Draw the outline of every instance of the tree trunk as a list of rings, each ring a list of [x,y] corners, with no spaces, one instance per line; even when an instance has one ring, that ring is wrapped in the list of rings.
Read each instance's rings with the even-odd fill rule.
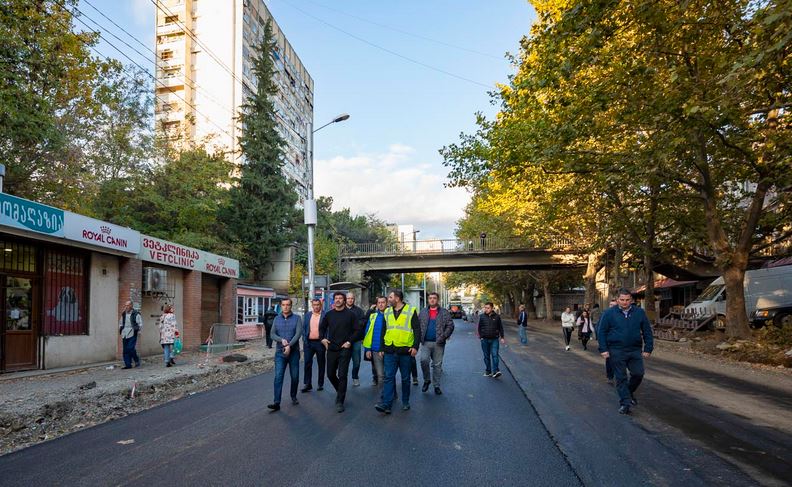
[[[545,321],[551,321],[554,319],[553,314],[553,301],[551,291],[550,279],[544,275],[541,282],[543,290],[545,305]]]
[[[644,270],[646,282],[645,289],[645,293],[644,308],[647,314],[654,315],[655,320],[657,318],[656,311],[654,291],[655,288],[654,283],[654,271],[653,273],[654,262],[651,253],[651,249],[644,252]]]
[[[588,256],[587,267],[584,276],[585,294],[584,303],[592,304],[596,294],[596,276],[601,258],[601,250],[600,252],[590,253]]]
[[[610,296],[608,296],[608,300],[613,299],[617,291],[621,286],[621,269],[623,253],[622,249],[620,244],[617,244],[614,251],[613,270],[611,274],[610,292]]]
[[[748,323],[748,319],[744,291],[745,266],[730,266],[723,270],[723,275],[726,292],[726,330],[729,337],[738,338],[748,338],[752,335]]]
[[[537,318],[536,307],[534,300],[534,295],[536,284],[535,282],[531,281],[527,283],[525,290],[525,303],[526,311],[528,318],[534,320]]]

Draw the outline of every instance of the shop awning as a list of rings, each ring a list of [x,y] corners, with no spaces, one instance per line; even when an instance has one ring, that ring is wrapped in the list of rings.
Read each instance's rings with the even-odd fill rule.
[[[698,281],[677,281],[673,279],[669,278],[666,278],[655,281],[654,286],[655,289],[671,288],[676,287],[697,284]],[[635,294],[643,293],[646,289],[646,285],[643,285],[632,291]]]

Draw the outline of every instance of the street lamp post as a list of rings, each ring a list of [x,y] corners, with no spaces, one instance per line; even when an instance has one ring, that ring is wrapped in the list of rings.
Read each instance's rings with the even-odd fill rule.
[[[314,260],[315,229],[318,219],[318,214],[316,202],[314,198],[314,174],[313,159],[314,155],[313,144],[313,134],[331,124],[341,122],[350,118],[349,114],[341,114],[329,122],[314,130],[312,121],[308,123],[307,138],[307,153],[309,164],[309,176],[308,197],[304,204],[304,222],[307,226],[308,250],[308,296],[309,301],[305,304],[308,310],[308,304],[314,296],[315,290],[315,264]]]

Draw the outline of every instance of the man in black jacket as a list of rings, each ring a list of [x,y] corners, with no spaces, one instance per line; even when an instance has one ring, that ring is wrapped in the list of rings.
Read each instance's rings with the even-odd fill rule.
[[[504,331],[500,316],[495,312],[493,303],[489,302],[484,305],[484,314],[480,315],[477,330],[481,343],[482,351],[484,356],[485,370],[484,376],[496,378],[500,377],[502,374],[499,369],[499,344],[505,344]]]
[[[334,300],[333,308],[323,316],[320,326],[320,335],[327,350],[327,377],[337,392],[336,401],[336,408],[339,413],[344,411],[344,404],[347,387],[348,374],[352,351],[352,344],[362,338],[362,331],[359,326],[357,318],[353,312],[346,307],[345,296],[344,292],[337,292],[333,294]]]
[[[352,381],[353,387],[360,386],[359,376],[359,372],[361,364],[362,350],[362,343],[363,335],[361,335],[359,340],[354,342],[352,348]],[[355,305],[355,295],[350,292],[346,294],[346,305],[355,315],[358,320],[358,326],[365,331],[365,313],[361,307]]]

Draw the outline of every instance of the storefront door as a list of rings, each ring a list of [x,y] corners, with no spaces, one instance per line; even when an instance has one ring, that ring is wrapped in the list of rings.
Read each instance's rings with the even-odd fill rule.
[[[7,275],[0,275],[0,303],[2,315],[0,322],[1,332],[0,367],[5,371],[36,368],[36,333],[38,329],[37,319],[39,315],[38,288],[36,278]]]

